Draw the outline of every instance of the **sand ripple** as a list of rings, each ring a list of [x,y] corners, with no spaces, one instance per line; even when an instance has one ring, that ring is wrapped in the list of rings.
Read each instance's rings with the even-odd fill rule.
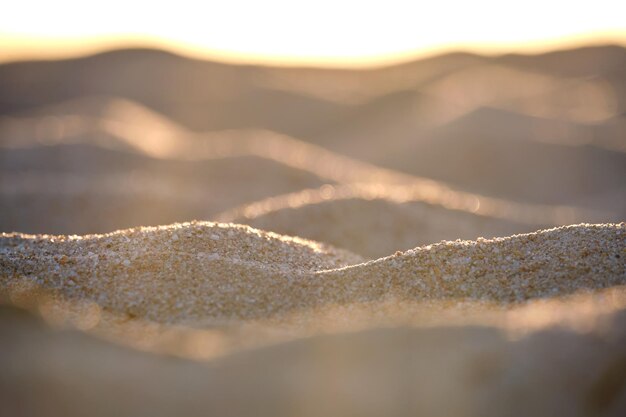
[[[325,185],[317,189],[309,189],[270,198],[231,209],[215,216],[218,221],[240,223],[286,235],[299,236],[344,248],[372,259],[384,256],[399,250],[406,250],[419,246],[444,240],[467,239],[501,236],[532,231],[558,225],[496,217],[479,213],[480,201],[477,197],[474,206],[463,209],[454,209],[441,204],[433,204],[423,198],[418,187],[403,185],[378,186],[371,184],[350,184],[346,185]]]

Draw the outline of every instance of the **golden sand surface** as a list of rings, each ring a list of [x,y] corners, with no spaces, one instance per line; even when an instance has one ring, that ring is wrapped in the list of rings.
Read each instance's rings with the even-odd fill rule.
[[[564,225],[584,221],[609,221],[620,217],[615,213],[564,205],[532,204],[458,190],[443,182],[408,174],[362,161],[330,151],[320,146],[283,134],[262,129],[238,129],[195,133],[166,117],[130,100],[116,98],[92,99],[75,104],[54,117],[38,117],[9,119],[0,124],[0,147],[7,149],[17,149],[63,145],[85,145],[139,155],[157,160],[192,161],[210,162],[243,157],[253,157],[279,164],[287,171],[306,172],[327,183],[349,184],[360,183],[371,184],[375,187],[401,185],[409,187],[412,198],[451,209],[465,211],[532,224]],[[83,110],[96,105],[97,111]],[[231,189],[231,193],[238,194],[238,189]],[[264,186],[273,187],[269,181]],[[262,173],[264,166],[257,170]]]
[[[109,416],[232,415],[290,416],[339,415],[528,416],[575,415],[621,416],[626,408],[626,289],[626,226],[617,215],[579,207],[530,204],[458,190],[443,183],[362,162],[285,135],[259,130],[194,133],[129,101],[114,99],[94,113],[1,124],[1,149],[28,150],[22,156],[32,168],[56,160],[51,152],[72,152],[72,145],[93,147],[104,171],[84,175],[89,158],[65,174],[62,160],[49,169],[9,172],[0,179],[0,201],[9,216],[64,230],[83,221],[86,229],[99,223],[109,233],[71,235],[3,233],[0,238],[0,403],[9,415]],[[125,229],[120,224],[162,224],[166,217],[216,219]],[[223,174],[212,184],[203,182],[200,167],[213,176]],[[128,214],[121,213],[113,203],[128,197]],[[110,162],[131,158],[127,172]]]
[[[622,260],[626,249],[626,226],[622,224],[591,225],[585,224],[551,229],[503,238],[443,242],[420,247],[368,262],[350,252],[300,238],[284,236],[240,225],[203,222],[193,222],[159,227],[135,228],[103,235],[81,236],[24,235],[19,233],[1,234],[0,249],[3,259],[0,274],[4,288],[44,289],[66,298],[93,302],[106,311],[162,323],[204,323],[269,318],[327,305],[337,306],[378,301],[425,301],[455,299],[516,303],[532,299],[571,294],[581,290],[596,290],[626,284],[626,263]]]
[[[416,186],[396,185],[353,184],[335,185],[327,184],[321,187],[273,197],[230,209],[215,216],[218,221],[241,223],[265,230],[270,230],[283,234],[308,238],[313,240],[331,243],[335,246],[347,249],[371,259],[378,258],[400,250],[405,250],[441,240],[474,239],[481,237],[507,236],[517,233],[530,232],[553,225],[493,216],[477,213],[481,201],[476,198],[476,205],[468,209],[452,209],[440,204],[433,204],[423,200]],[[375,240],[369,237],[375,235]]]
[[[443,241],[367,262],[358,255],[316,242],[232,224],[193,222],[159,227],[135,228],[102,235],[74,236],[3,234],[0,240],[0,274],[3,297],[9,303],[33,311],[47,322],[46,327],[4,306],[0,324],[4,336],[0,388],[9,410],[56,415],[109,415],[119,409],[137,415],[169,415],[174,412],[232,415],[312,415],[357,412],[363,415],[430,413],[434,415],[502,415],[515,404],[515,415],[586,414],[618,415],[626,403],[621,390],[626,333],[623,326],[626,308],[626,224],[582,224],[493,239]],[[28,395],[38,398],[34,403],[15,401]],[[173,362],[160,354],[182,358]]]

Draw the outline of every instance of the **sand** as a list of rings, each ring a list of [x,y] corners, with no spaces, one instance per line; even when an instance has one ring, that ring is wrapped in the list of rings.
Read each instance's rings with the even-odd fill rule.
[[[52,144],[7,143],[1,186],[4,230],[58,231],[61,235],[3,233],[0,239],[0,297],[5,305],[0,312],[0,399],[11,415],[207,415],[416,415],[618,415],[626,407],[621,388],[626,304],[625,224],[583,224],[545,229],[579,220],[615,217],[577,207],[528,204],[456,190],[444,184],[365,164],[288,137],[265,132],[227,132],[189,137],[190,133],[176,129],[169,138],[144,125],[154,139],[148,147],[130,124],[105,125],[106,144],[92,134],[62,137]],[[194,217],[213,218],[227,223],[198,221],[156,227],[169,221]],[[155,226],[112,230],[152,222]],[[199,181],[204,171],[213,182]],[[98,235],[83,233],[102,230],[112,232]],[[243,162],[249,173],[238,172]]]
[[[413,186],[377,186],[370,184],[350,184],[346,185],[325,185],[317,189],[311,189],[274,197],[230,209],[215,216],[216,220],[246,224],[258,228],[329,243],[335,246],[347,249],[370,259],[375,259],[400,250],[404,251],[422,245],[443,240],[470,239],[511,235],[516,233],[531,232],[555,224],[545,224],[477,213],[480,203],[477,198],[475,206],[462,209],[451,209],[441,204],[428,203]],[[369,237],[375,235],[375,240]]]
[[[224,130],[198,133],[185,128],[166,117],[130,100],[91,98],[85,102],[75,103],[62,113],[55,116],[62,127],[56,128],[47,117],[37,117],[9,119],[0,124],[0,147],[7,153],[8,167],[14,158],[9,152],[40,150],[44,154],[37,158],[26,156],[20,164],[32,169],[59,160],[57,153],[68,154],[66,146],[84,146],[97,149],[95,160],[109,157],[110,149],[119,153],[116,159],[140,158],[139,162],[127,164],[135,169],[166,162],[189,166],[171,174],[181,182],[196,182],[203,177],[202,171],[192,175],[181,175],[180,171],[204,169],[198,167],[209,164],[209,175],[228,192],[220,193],[220,198],[230,199],[228,209],[243,203],[251,203],[262,198],[323,184],[347,184],[364,183],[376,187],[404,185],[408,187],[414,199],[456,210],[468,210],[483,215],[537,224],[571,224],[583,221],[614,221],[622,219],[621,209],[592,209],[565,204],[555,205],[524,202],[460,190],[447,183],[364,162],[288,135],[262,129]],[[267,162],[273,170],[284,170],[284,175],[274,175],[261,186],[253,181],[232,181],[224,174],[243,169],[254,173],[247,177],[267,176]],[[77,175],[84,175],[83,169],[88,166],[80,153],[74,158],[65,156],[68,160],[62,169],[70,168]],[[111,170],[119,161],[100,161],[101,171]],[[95,106],[104,108],[95,115],[83,109]],[[229,195],[248,195],[249,201],[238,201]],[[237,160],[243,157],[254,157],[252,162]],[[221,165],[212,171],[210,166],[220,161]],[[159,174],[170,171],[166,166],[159,169]]]
[[[1,274],[5,288],[13,283],[44,288],[66,296],[87,299],[108,310],[159,322],[185,322],[232,319],[256,319],[327,304],[345,304],[393,298],[399,300],[426,300],[451,298],[488,299],[500,302],[520,302],[533,298],[561,295],[585,289],[599,289],[626,283],[626,264],[622,259],[626,250],[626,228],[625,224],[572,226],[490,240],[444,242],[418,248],[366,263],[356,255],[318,243],[230,224],[194,222],[163,227],[132,229],[105,235],[84,236],[33,236],[18,234],[3,234],[0,247],[3,255]]]
[[[105,416],[120,412],[141,416],[196,415],[216,414],[230,416],[343,415],[350,412],[366,416],[385,415],[404,416],[423,414],[437,416],[566,415],[575,416],[596,415],[619,416],[626,403],[621,388],[623,370],[624,314],[610,316],[589,332],[581,333],[563,329],[543,330],[513,341],[497,329],[484,327],[394,328],[321,336],[243,352],[209,363],[165,358],[111,345],[76,331],[56,331],[31,321],[25,314],[3,310],[0,328],[7,339],[2,343],[0,395],[7,412],[34,415],[84,415]]]
[[[617,416],[626,404],[621,390],[626,302],[626,224],[583,224],[494,239],[443,241],[367,262],[357,255],[316,242],[232,224],[193,222],[167,226],[130,229],[102,235],[70,236],[3,234],[0,240],[0,282],[6,301],[36,313],[46,321],[44,328],[30,317],[4,306],[0,318],[2,362],[1,396],[12,412],[55,415],[108,415],[120,410],[137,415],[203,414],[238,415],[339,415],[356,412],[362,415],[503,415],[597,414]],[[184,358],[174,362],[140,352],[145,350]],[[185,402],[178,400],[181,390],[185,392]],[[540,387],[550,385],[549,395]],[[27,394],[38,399],[28,403]],[[62,404],[73,404],[69,412]]]
[[[196,219],[208,219],[219,212],[244,203],[278,194],[296,191],[303,188],[320,186],[326,182],[312,173],[289,167],[274,161],[252,155],[202,161],[187,161],[165,160],[134,154],[126,151],[105,149],[89,143],[83,144],[63,144],[23,149],[0,149],[0,209],[4,215],[0,217],[0,230],[33,233],[77,234],[104,233],[135,226],[155,226]],[[254,183],[248,180],[254,176]]]
[[[624,416],[626,412],[626,238],[624,185],[623,48],[601,47],[532,57],[453,54],[398,66],[368,70],[281,69],[204,63],[153,51],[124,51],[64,62],[38,62],[1,66],[0,157],[0,415],[14,416],[349,416]]]

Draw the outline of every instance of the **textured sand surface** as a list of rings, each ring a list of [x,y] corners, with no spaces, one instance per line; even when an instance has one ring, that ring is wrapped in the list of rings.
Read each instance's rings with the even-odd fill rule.
[[[238,207],[216,215],[216,220],[246,224],[262,229],[288,235],[305,237],[317,241],[327,242],[373,259],[384,256],[399,250],[406,250],[422,245],[443,240],[474,239],[481,237],[505,236],[517,233],[534,231],[547,224],[520,221],[512,218],[502,218],[476,213],[480,207],[480,200],[476,198],[474,207],[451,209],[441,204],[432,204],[423,198],[416,186],[377,186],[369,184],[352,184],[336,186],[326,185],[318,189],[312,189],[270,198]],[[375,240],[369,237],[375,235]]]
[[[372,416],[626,416],[626,121],[626,48],[599,46],[532,56],[453,53],[385,68],[350,70],[241,66],[193,60],[160,51],[138,50],[116,51],[78,59],[0,65],[0,416]]]
[[[71,297],[86,298],[109,310],[160,322],[196,321],[206,319],[256,318],[328,304],[343,304],[381,300],[388,297],[406,300],[465,298],[511,302],[570,293],[584,289],[598,289],[626,283],[626,264],[622,258],[626,249],[626,225],[579,225],[491,240],[445,242],[418,248],[366,263],[357,256],[298,238],[290,238],[246,227],[211,223],[189,223],[165,227],[134,229],[103,235],[81,237],[55,236],[2,235],[1,246],[3,260],[1,273],[5,286],[15,280],[23,285],[30,283]]]
[[[26,139],[6,143],[1,188],[5,229],[83,232],[196,217],[250,224],[266,231],[229,223],[194,222],[153,227],[142,227],[98,235],[31,235],[4,232],[0,240],[0,282],[4,301],[40,316],[44,326],[8,307],[0,315],[2,327],[0,393],[12,415],[170,415],[174,413],[236,415],[416,415],[618,415],[624,409],[623,376],[625,285],[625,224],[584,224],[503,237],[585,219],[614,219],[616,215],[575,207],[528,204],[455,190],[444,184],[365,164],[290,138],[266,132],[232,132],[190,137],[178,128],[168,137],[147,123],[152,143],[123,123],[111,126],[100,120],[97,129],[109,135],[64,136],[44,146]],[[200,168],[213,182],[201,181]],[[238,172],[244,159],[247,172]],[[435,243],[460,238],[473,240]],[[549,383],[549,391],[535,388]]]
[[[138,415],[168,415],[174,411],[197,415],[213,412],[225,415],[307,415],[357,413],[364,415],[503,415],[599,414],[617,416],[626,405],[623,388],[626,296],[626,224],[578,225],[489,240],[441,242],[365,263],[359,256],[318,243],[228,224],[194,222],[163,227],[131,229],[104,235],[66,236],[3,234],[0,240],[0,274],[4,297],[12,303],[36,312],[58,331],[47,330],[23,314],[4,306],[0,321],[3,336],[0,387],[10,411],[56,415],[108,415],[118,409]],[[172,354],[186,359],[173,362],[104,343],[101,338],[142,350]],[[186,391],[184,404],[177,400],[180,389]],[[189,359],[214,359],[205,365]],[[540,386],[550,385],[549,396]],[[29,403],[29,394],[39,399]],[[519,401],[530,395],[534,401]]]

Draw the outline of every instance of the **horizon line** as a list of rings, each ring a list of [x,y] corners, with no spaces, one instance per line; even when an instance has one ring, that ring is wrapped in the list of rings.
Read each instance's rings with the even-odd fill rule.
[[[373,69],[394,66],[443,55],[458,53],[465,53],[489,57],[514,54],[525,55],[540,55],[552,52],[593,47],[613,46],[626,48],[626,29],[622,36],[616,36],[615,31],[564,37],[531,42],[501,44],[493,43],[489,44],[463,43],[440,45],[409,51],[348,57],[320,56],[289,56],[210,49],[195,45],[154,37],[117,36],[44,40],[38,39],[13,39],[12,51],[0,37],[0,43],[4,43],[4,51],[0,52],[0,65],[21,62],[46,61],[57,61],[77,59],[123,50],[141,49],[146,50],[159,50],[187,58],[233,65],[298,68],[345,69]],[[56,48],[50,46],[57,43]]]

